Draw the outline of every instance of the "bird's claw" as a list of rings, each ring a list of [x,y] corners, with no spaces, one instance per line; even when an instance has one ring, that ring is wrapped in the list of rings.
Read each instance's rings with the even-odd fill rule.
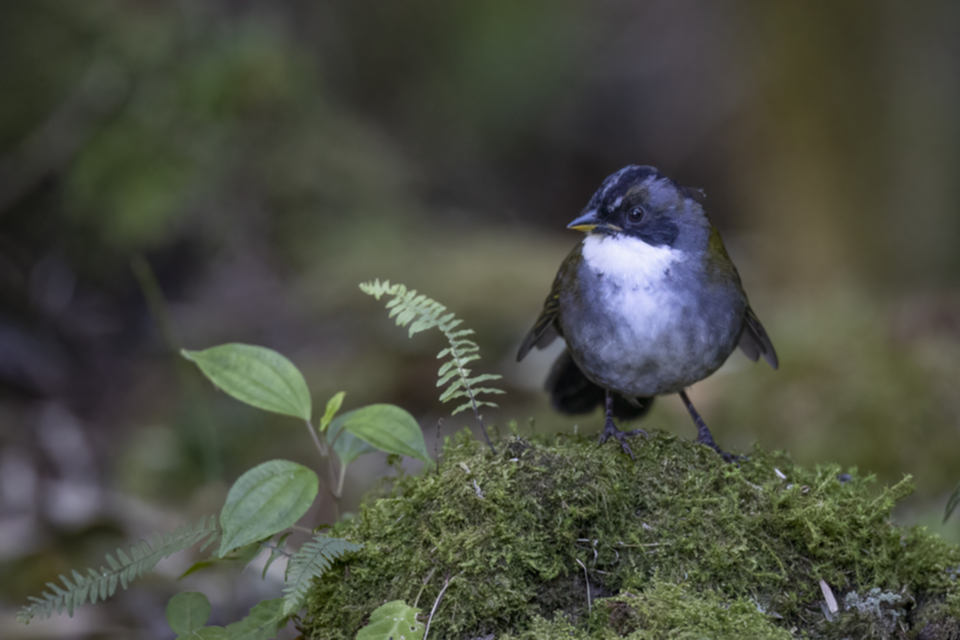
[[[633,461],[634,459],[632,451],[627,442],[627,438],[642,434],[645,438],[649,436],[643,429],[637,429],[630,431],[624,431],[620,430],[613,424],[612,420],[605,421],[605,427],[598,444],[602,446],[611,436],[619,442],[624,452],[628,454]]]
[[[747,460],[746,457],[729,453],[723,450],[717,445],[708,431],[706,431],[705,437],[702,431],[696,440],[697,443],[705,445],[711,448],[722,457],[723,460],[728,463],[734,463]]]

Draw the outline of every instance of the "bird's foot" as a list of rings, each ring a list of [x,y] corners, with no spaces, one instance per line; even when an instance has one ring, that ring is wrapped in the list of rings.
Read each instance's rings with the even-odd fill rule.
[[[722,450],[715,442],[709,430],[703,429],[698,435],[696,442],[699,444],[703,444],[711,448],[721,456],[726,463],[733,463],[743,461],[747,459],[745,456],[735,455]]]
[[[624,452],[628,454],[633,461],[634,459],[632,451],[627,442],[627,438],[642,434],[645,438],[649,436],[644,430],[640,429],[629,431],[622,431],[617,428],[611,419],[606,419],[604,430],[599,440],[599,445],[604,444],[611,436],[619,442]]]
[[[680,391],[679,394],[698,429],[698,436],[695,442],[708,446],[718,453],[727,463],[737,462],[747,459],[742,456],[738,456],[725,452],[716,444],[708,427],[694,407],[688,397],[685,391]]]

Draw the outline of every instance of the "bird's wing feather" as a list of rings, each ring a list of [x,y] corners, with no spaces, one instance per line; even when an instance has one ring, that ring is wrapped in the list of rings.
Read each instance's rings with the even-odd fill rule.
[[[533,326],[524,339],[517,354],[517,361],[521,361],[533,347],[544,348],[560,335],[558,323],[561,273],[558,273],[553,283],[551,290],[544,303],[543,309]]]
[[[748,305],[745,315],[745,325],[739,343],[741,349],[752,361],[757,361],[761,354],[773,369],[778,369],[778,359],[773,345],[763,326],[752,309]]]

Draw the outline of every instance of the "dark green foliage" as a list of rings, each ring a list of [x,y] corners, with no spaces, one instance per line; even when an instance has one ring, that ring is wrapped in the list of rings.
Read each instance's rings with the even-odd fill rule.
[[[203,540],[209,543],[212,535],[216,533],[216,517],[203,518],[196,526],[184,525],[172,532],[161,535],[155,532],[152,537],[152,545],[143,540],[137,545],[131,545],[129,556],[121,549],[117,549],[116,558],[109,554],[105,557],[109,568],[100,566],[99,572],[89,567],[87,576],[72,570],[73,580],[60,576],[65,589],[53,583],[46,583],[52,592],[44,592],[40,598],[30,597],[34,604],[23,608],[18,615],[18,622],[25,623],[37,616],[44,618],[50,617],[55,612],[60,613],[65,609],[71,617],[74,610],[88,602],[92,604],[114,595],[118,585],[127,590],[130,582],[153,568],[162,560]]]
[[[612,448],[598,448],[592,438],[554,437],[547,444],[512,437],[494,457],[464,436],[447,447],[439,472],[398,479],[388,497],[365,505],[356,520],[338,525],[335,535],[366,545],[344,568],[328,571],[307,600],[306,631],[313,638],[351,638],[381,602],[400,599],[428,610],[448,576],[453,578],[431,624],[431,636],[453,638],[513,634],[517,637],[609,637],[610,633],[636,638],[685,637],[738,638],[786,638],[799,633],[830,639],[849,620],[849,637],[878,637],[892,627],[947,629],[931,638],[950,638],[949,616],[959,614],[957,572],[960,568],[960,549],[916,528],[899,528],[889,522],[892,506],[911,491],[909,479],[881,490],[852,470],[852,481],[840,483],[836,466],[802,469],[783,455],[756,450],[739,465],[726,464],[709,448],[659,433],[635,448],[636,464]],[[871,616],[870,599],[880,593],[897,594],[883,603],[875,635],[852,633],[857,618]],[[841,606],[832,623],[824,612],[819,580],[829,583]]]

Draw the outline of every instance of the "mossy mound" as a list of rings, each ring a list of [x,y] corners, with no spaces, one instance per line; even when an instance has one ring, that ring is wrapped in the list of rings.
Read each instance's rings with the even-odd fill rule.
[[[888,522],[894,502],[911,492],[909,479],[878,491],[871,479],[830,466],[809,470],[794,465],[786,456],[757,449],[739,464],[726,464],[710,449],[670,435],[658,434],[634,444],[635,463],[613,445],[598,447],[594,439],[560,436],[541,442],[513,437],[499,445],[497,456],[471,438],[460,437],[448,446],[438,469],[398,479],[386,495],[363,506],[356,519],[338,526],[334,534],[365,545],[315,584],[303,627],[311,638],[352,638],[372,611],[387,600],[403,600],[429,612],[448,578],[450,583],[431,621],[430,638],[500,638],[883,638],[960,639],[960,548],[916,528],[899,528]],[[840,610],[829,610],[819,581],[828,584]]]

